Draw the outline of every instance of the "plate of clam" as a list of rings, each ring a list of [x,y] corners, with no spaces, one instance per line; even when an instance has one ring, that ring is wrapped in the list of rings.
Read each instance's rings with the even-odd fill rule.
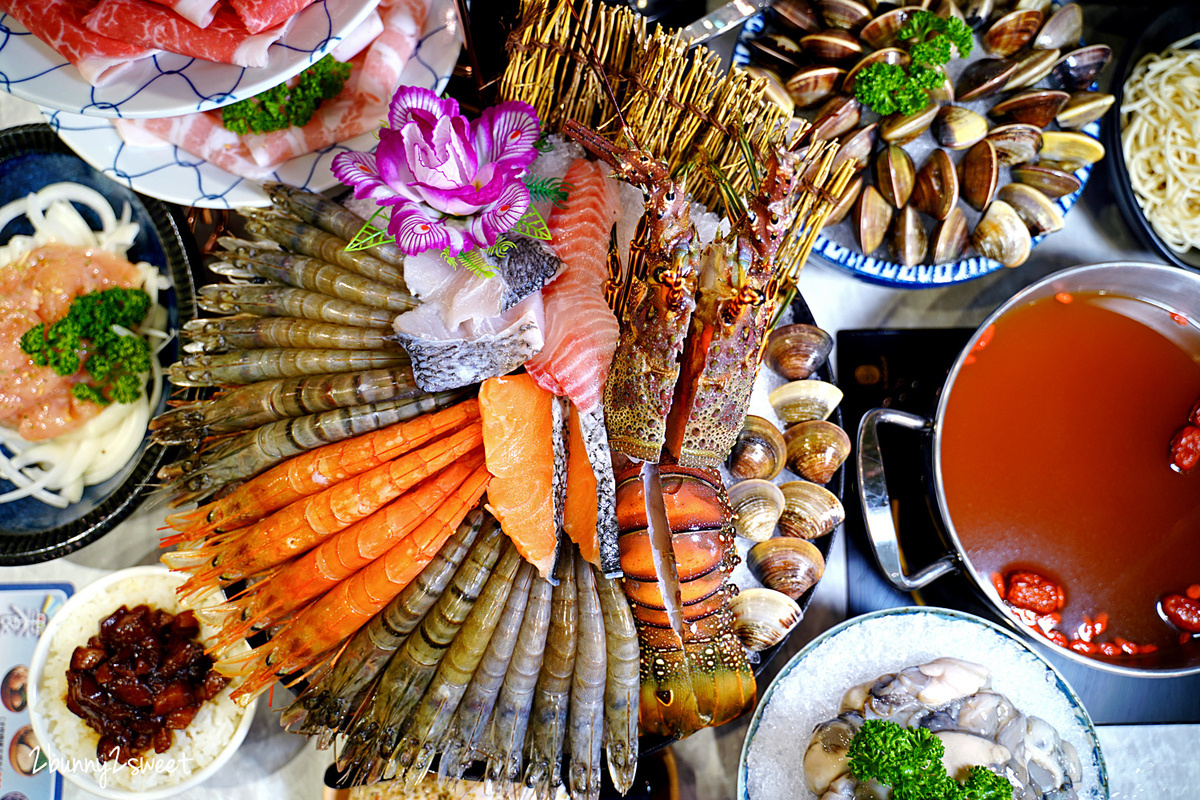
[[[868,281],[891,286],[917,288],[961,282],[1026,262],[1035,244],[1060,228],[1105,150],[1098,140],[1101,119],[1114,99],[1096,90],[1095,78],[1112,57],[1107,44],[1082,44],[1083,12],[1079,4],[1044,0],[945,0],[902,6],[881,2],[874,9],[856,0],[777,0],[770,9],[746,22],[732,60],[768,79],[771,95],[798,117],[815,122],[814,137],[839,140],[843,146],[839,159],[854,159],[860,171],[846,189],[813,248],[813,254]],[[954,57],[939,67],[945,78],[918,112],[881,115],[855,98],[855,82],[863,72],[880,63],[909,69],[911,47],[923,39],[900,39],[900,34],[919,11],[960,20],[972,31],[973,46],[966,58]]]

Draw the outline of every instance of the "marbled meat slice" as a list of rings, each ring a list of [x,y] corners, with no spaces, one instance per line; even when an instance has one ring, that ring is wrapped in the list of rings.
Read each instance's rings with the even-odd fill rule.
[[[232,10],[221,7],[207,27],[199,28],[166,8],[145,0],[100,0],[83,20],[92,32],[114,38],[120,38],[148,48],[155,48],[210,61],[246,67],[267,67],[270,46],[286,33],[287,23],[257,34],[250,34]]]
[[[0,0],[0,10],[12,16],[31,33],[74,65],[89,84],[100,87],[114,82],[124,73],[135,66],[139,60],[158,52],[118,38],[100,35],[88,29],[84,22],[85,17],[94,4],[94,0]]]
[[[562,181],[572,187],[564,206],[554,208],[548,221],[553,245],[565,266],[557,278],[543,289],[546,319],[546,347],[525,366],[543,388],[570,398],[585,413],[599,405],[619,335],[618,323],[604,296],[604,284],[608,277],[607,255],[611,229],[619,213],[616,182],[607,176],[608,169],[596,162],[578,158],[569,168]]]
[[[274,168],[257,164],[239,136],[225,128],[220,122],[220,112],[200,112],[167,118],[113,119],[113,125],[124,140],[132,144],[146,145],[148,134],[170,143],[188,153],[236,175],[253,180],[264,180],[272,175]]]
[[[385,7],[381,3],[380,10],[385,30],[375,39],[367,50],[365,60],[353,79],[356,89],[361,95],[383,103],[389,102],[399,82],[401,73],[416,49],[428,14],[429,0],[398,0]]]
[[[315,0],[228,0],[228,4],[232,7],[248,31],[253,34],[259,33],[283,22],[310,5]]]
[[[207,27],[213,20],[219,0],[151,0],[151,1],[170,8],[177,14],[198,27],[203,28]]]

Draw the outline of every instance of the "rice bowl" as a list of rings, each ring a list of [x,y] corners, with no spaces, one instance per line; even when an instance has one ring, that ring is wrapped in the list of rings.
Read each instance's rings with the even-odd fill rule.
[[[96,755],[100,734],[66,707],[67,671],[73,650],[98,631],[99,621],[123,605],[147,604],[176,614],[184,610],[174,592],[184,579],[161,566],[147,566],[118,571],[82,589],[53,617],[40,638],[30,667],[31,679],[29,683],[31,722],[52,767],[83,789],[108,798],[153,800],[174,795],[204,781],[230,759],[245,737],[254,716],[254,703],[243,709],[228,694],[239,682],[235,680],[211,701],[205,702],[189,726],[175,731],[171,747],[163,753],[147,752],[141,759],[126,765],[111,761],[101,764]],[[218,630],[201,622],[201,637],[206,643]]]

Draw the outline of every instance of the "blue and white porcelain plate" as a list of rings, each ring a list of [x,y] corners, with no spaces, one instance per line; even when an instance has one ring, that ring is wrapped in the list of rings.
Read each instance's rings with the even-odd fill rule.
[[[741,753],[737,777],[737,800],[816,799],[805,787],[803,758],[816,725],[837,715],[846,690],[879,677],[944,656],[980,663],[991,671],[992,690],[1007,696],[1020,711],[1046,720],[1074,747],[1082,765],[1082,779],[1075,787],[1079,800],[1108,800],[1110,796],[1107,769],[1093,723],[1074,690],[1044,657],[1017,635],[987,620],[960,611],[930,607],[911,607],[884,610],[857,617],[828,630],[808,644],[785,665],[764,693],[751,719]]]
[[[971,280],[1004,268],[1000,262],[978,255],[968,248],[968,256],[957,261],[934,265],[920,264],[909,266],[891,260],[886,244],[872,254],[862,254],[848,214],[846,221],[825,229],[815,240],[812,256],[843,269],[868,282],[896,288],[932,288]],[[743,67],[750,63],[750,51],[746,42],[762,33],[768,24],[768,15],[761,13],[749,19],[744,26],[734,49],[731,63]],[[1082,186],[1076,192],[1051,200],[1061,215],[1065,215],[1075,203],[1086,186],[1093,165],[1087,165],[1073,173]],[[919,169],[930,151],[937,146],[927,132],[905,147]],[[947,67],[951,80],[957,80],[958,72],[969,63],[986,55],[978,44],[979,38],[977,32],[975,53],[966,61],[952,61]],[[986,111],[998,98],[993,97],[961,104],[986,116]],[[968,230],[972,230],[981,215],[963,202],[961,206],[968,223]],[[1085,126],[1081,132],[1098,140],[1100,132],[1100,121]],[[1007,183],[1007,167],[1001,167],[1001,186]],[[948,151],[956,163],[962,152]],[[1045,237],[1037,237],[1032,240],[1035,247]],[[933,230],[931,226],[929,231],[931,242]],[[1055,0],[1054,8],[1062,4]],[[1036,85],[1043,87],[1044,79]]]
[[[44,108],[46,119],[64,141],[91,165],[113,179],[143,194],[187,206],[218,209],[269,205],[269,198],[258,183],[232,174],[173,145],[153,147],[132,146],[125,143],[109,120]],[[462,45],[454,0],[433,0],[421,39],[401,78],[402,84],[420,86],[440,91],[445,86],[457,60]],[[309,154],[294,158],[279,167],[269,179],[319,192],[329,189],[339,183],[329,170],[335,154],[350,150],[371,151],[378,141],[373,131]]]
[[[60,54],[27,31],[14,17],[0,12],[0,89],[47,108],[98,117],[165,117],[220,107],[259,93],[295,75],[327,53],[372,12],[380,0],[318,0],[295,16],[284,37],[270,46],[268,66],[261,68],[244,68],[167,53],[145,58],[112,84],[95,88]]]

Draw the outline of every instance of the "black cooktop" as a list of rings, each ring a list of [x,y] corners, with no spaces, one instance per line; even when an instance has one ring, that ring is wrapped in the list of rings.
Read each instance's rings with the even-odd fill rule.
[[[972,334],[972,328],[886,330],[844,330],[837,333],[837,377],[845,395],[842,407],[846,429],[853,437],[862,416],[871,408],[884,406],[932,417],[951,365]],[[1124,677],[1075,663],[1039,645],[1039,649],[1077,691],[1096,724],[1200,722],[1200,676],[1161,679]],[[881,575],[868,545],[853,470],[847,470],[845,501],[849,598],[848,613],[852,616],[886,608],[918,604],[954,608],[1006,625],[976,591],[969,579],[957,573],[942,577],[918,593],[909,594],[896,590]],[[888,469],[888,487],[898,525],[899,538],[911,572],[945,554],[925,470],[929,436],[891,426],[882,426],[878,435],[886,464],[914,465],[907,469]]]

